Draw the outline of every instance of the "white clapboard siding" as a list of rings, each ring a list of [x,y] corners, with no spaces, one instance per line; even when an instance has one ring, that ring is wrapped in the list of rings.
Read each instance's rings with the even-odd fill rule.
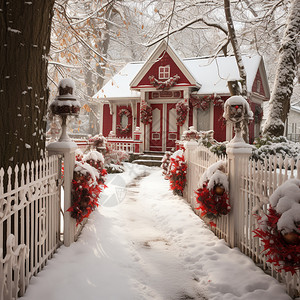
[[[23,295],[29,283],[30,278],[42,269],[61,243],[60,238],[60,188],[59,184],[60,164],[60,159],[56,156],[51,156],[32,163],[22,164],[20,168],[18,164],[14,169],[10,168],[5,172],[2,167],[0,171],[0,300],[6,300],[15,299],[19,296]]]
[[[230,236],[235,236],[235,241],[236,245],[243,253],[252,258],[254,262],[281,282],[285,283],[288,293],[294,298],[300,290],[300,275],[298,271],[294,276],[289,273],[282,272],[278,273],[271,264],[267,263],[267,259],[263,251],[263,246],[259,238],[254,237],[253,230],[257,229],[257,223],[255,215],[267,212],[269,205],[269,198],[277,187],[290,178],[296,178],[300,179],[300,162],[293,159],[273,156],[262,161],[249,160],[249,158],[242,159],[237,176],[242,180],[233,179],[230,183],[231,187],[235,185],[235,181],[240,182],[239,193],[237,196],[238,201],[234,202],[234,208],[228,216],[218,218],[216,222],[216,228],[211,228],[219,238],[224,238],[227,242]],[[225,158],[218,157],[202,146],[198,146],[194,150],[187,147],[186,156],[188,168],[187,173],[187,184],[184,196],[199,216],[201,212],[195,209],[197,205],[195,193],[200,177],[211,164],[219,160],[225,160]],[[234,219],[237,226],[230,227],[230,218]]]

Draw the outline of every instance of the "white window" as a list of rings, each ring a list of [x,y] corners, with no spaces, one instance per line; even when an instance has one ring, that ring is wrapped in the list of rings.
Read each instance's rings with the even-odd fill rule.
[[[168,65],[166,66],[160,66],[159,69],[159,79],[169,79],[170,77],[170,66]]]

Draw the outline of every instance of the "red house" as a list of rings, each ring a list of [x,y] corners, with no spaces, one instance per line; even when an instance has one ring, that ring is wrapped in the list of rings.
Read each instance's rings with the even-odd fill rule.
[[[175,143],[189,126],[193,126],[199,131],[214,130],[214,138],[219,141],[231,140],[232,131],[222,118],[224,101],[230,96],[229,86],[240,78],[234,56],[209,58],[201,57],[181,59],[170,45],[163,41],[157,47],[145,62],[133,62],[128,64],[110,80],[106,84],[102,89],[95,94],[93,98],[100,103],[102,117],[100,127],[101,133],[105,136],[112,135],[123,140],[134,138],[134,132],[137,128],[141,130],[142,151],[162,151],[171,150],[175,147]],[[250,143],[259,134],[262,111],[261,105],[263,101],[268,101],[270,96],[266,73],[262,56],[242,56],[247,75],[248,99],[255,118],[249,125],[249,137]]]

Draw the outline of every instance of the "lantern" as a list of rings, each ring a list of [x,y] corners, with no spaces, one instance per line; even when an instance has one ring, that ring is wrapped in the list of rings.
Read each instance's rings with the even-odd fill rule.
[[[58,91],[59,89],[59,94],[51,104],[50,109],[53,115],[59,115],[62,119],[62,132],[61,136],[59,140],[60,142],[65,141],[71,141],[67,133],[67,129],[66,122],[68,116],[78,116],[80,111],[81,106],[76,96],[73,95],[74,90],[75,88],[75,84],[73,80],[68,78],[66,79],[62,79],[59,84]]]

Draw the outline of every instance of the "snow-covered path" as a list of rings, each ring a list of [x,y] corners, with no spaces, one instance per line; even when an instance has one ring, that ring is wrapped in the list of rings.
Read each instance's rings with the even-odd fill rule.
[[[223,240],[218,240],[181,198],[172,194],[167,181],[162,178],[160,169],[128,165],[127,171],[121,175],[110,175],[107,189],[103,196],[104,207],[94,212],[77,243],[72,244],[69,248],[61,247],[55,257],[35,279],[34,277],[24,299],[33,300],[44,299],[42,300],[79,299],[145,300],[220,299],[279,300],[290,299],[276,280],[266,275],[248,258],[235,249],[229,249]],[[137,175],[141,176],[133,180]]]

